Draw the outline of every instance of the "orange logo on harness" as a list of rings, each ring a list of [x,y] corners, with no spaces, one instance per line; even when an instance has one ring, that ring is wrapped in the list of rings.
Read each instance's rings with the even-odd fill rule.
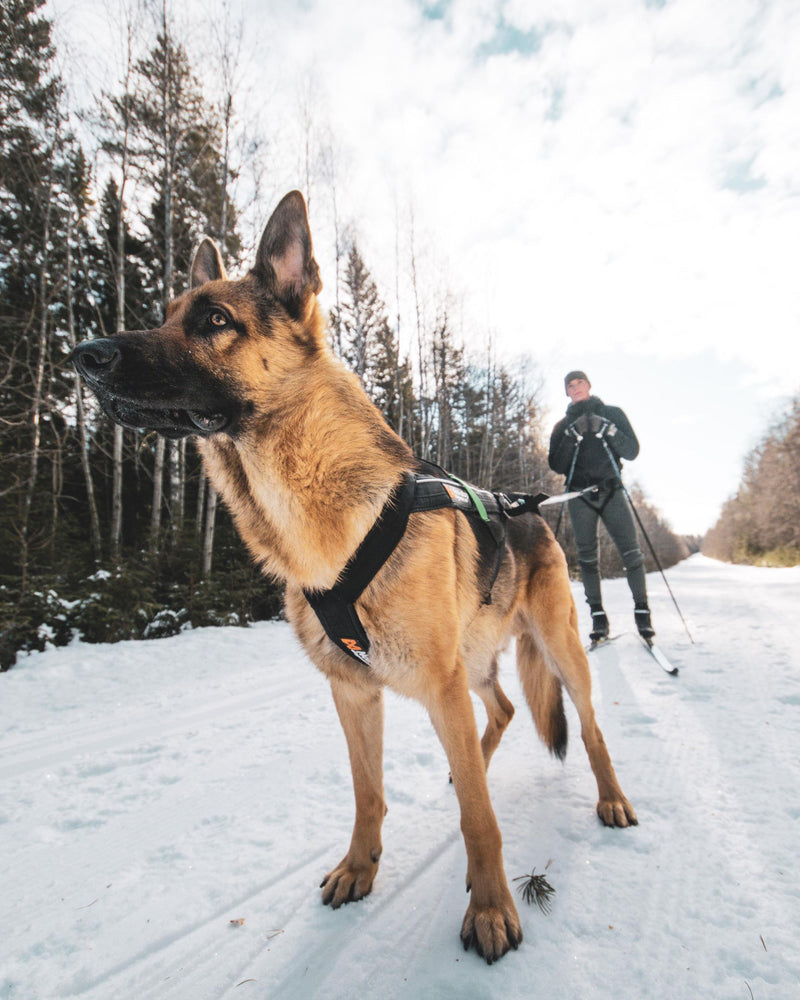
[[[340,639],[344,645],[350,650],[356,652],[364,652],[356,640],[345,638]]]

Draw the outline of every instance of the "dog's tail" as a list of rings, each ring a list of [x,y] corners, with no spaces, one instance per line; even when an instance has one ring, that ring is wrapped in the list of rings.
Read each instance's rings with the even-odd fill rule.
[[[526,699],[531,710],[538,734],[553,755],[560,759],[565,759],[568,739],[567,724],[563,705],[562,682],[548,667],[541,650],[531,635],[524,633],[517,637],[516,651],[518,672]]]

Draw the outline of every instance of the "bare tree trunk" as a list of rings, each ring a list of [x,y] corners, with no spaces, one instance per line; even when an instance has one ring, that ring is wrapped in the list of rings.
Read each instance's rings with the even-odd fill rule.
[[[481,450],[480,482],[485,484],[491,488],[492,484],[494,457],[496,410],[495,376],[492,343],[490,339],[487,345],[486,394],[486,403],[485,424]]]
[[[178,476],[177,491],[178,523],[178,529],[182,528],[185,514],[185,496],[186,474],[186,453],[187,439],[182,437],[178,443],[178,467],[177,472]]]
[[[22,503],[19,534],[20,540],[20,588],[23,595],[27,590],[30,567],[30,517],[38,474],[41,443],[41,413],[43,403],[48,331],[48,282],[47,265],[49,261],[50,231],[53,197],[55,150],[57,146],[60,128],[60,117],[55,118],[46,190],[46,206],[42,239],[42,253],[38,277],[39,299],[38,355],[34,378],[31,413],[32,440],[28,476]]]
[[[163,77],[162,98],[162,138],[165,161],[164,184],[164,207],[165,261],[164,268],[163,303],[165,311],[173,293],[174,252],[173,243],[172,206],[173,183],[177,150],[177,138],[172,120],[173,108],[171,54],[171,45],[167,15],[167,0],[164,0],[162,7],[162,25],[165,42],[165,54],[167,61]]]
[[[330,149],[330,178],[331,200],[333,213],[334,233],[335,266],[334,279],[334,289],[335,313],[337,320],[335,327],[335,333],[336,341],[335,348],[338,357],[342,358],[341,285],[341,273],[342,245],[338,207],[335,167],[333,150]]]
[[[226,95],[224,122],[224,144],[223,167],[220,221],[220,238],[223,243],[227,236],[228,221],[227,216],[227,190],[229,167],[230,128],[232,113],[232,93]]]
[[[56,433],[55,447],[51,463],[51,520],[49,546],[50,552],[49,558],[51,566],[55,565],[56,553],[56,538],[58,529],[59,513],[59,504],[63,488],[63,444],[61,434]]]
[[[225,92],[224,137],[222,185],[221,196],[220,229],[219,238],[224,252],[228,231],[227,194],[227,187],[229,175],[230,147],[230,134],[233,106],[232,100],[233,80],[233,68],[237,61],[231,49],[232,45],[230,36],[229,11],[226,4],[225,9],[224,42],[222,48],[223,81]],[[208,481],[201,570],[201,578],[206,579],[210,576],[212,567],[217,496],[212,484]],[[199,488],[198,509],[200,509],[206,477],[202,477]],[[241,41],[241,27],[238,39]],[[198,512],[198,526],[200,517]]]
[[[434,375],[438,421],[436,463],[443,467],[450,465],[450,457],[447,453],[448,437],[448,412],[446,384],[446,376],[448,363],[446,337],[447,329],[447,320],[446,316],[438,322],[434,334],[433,357]]]
[[[397,203],[395,199],[395,309],[397,357],[394,375],[395,379],[395,391],[398,402],[397,421],[396,432],[404,438],[405,408],[405,395],[401,378],[401,360],[402,356],[401,335],[400,279],[400,272],[399,221],[397,217]],[[406,441],[413,448],[410,430],[405,436]]]
[[[102,548],[100,526],[94,487],[89,459],[88,437],[83,396],[83,383],[76,371],[75,376],[76,400],[76,418],[80,450],[80,458],[85,484],[89,514],[91,548],[95,564],[102,560]],[[77,342],[74,314],[72,260],[72,210],[70,205],[67,220],[66,264],[67,322],[67,331],[70,347],[74,348]]]
[[[88,451],[88,434],[86,424],[82,381],[76,373],[76,391],[77,417],[81,455],[81,463],[87,494],[90,524],[90,539],[94,561],[98,563],[102,560],[102,546],[99,519]]]
[[[158,435],[154,451],[153,489],[150,536],[150,553],[153,555],[157,554],[159,545],[161,526],[161,512],[163,497],[164,464],[166,439]]]
[[[195,533],[198,539],[202,537],[204,529],[205,509],[205,502],[207,490],[207,481],[203,467],[201,466],[197,494],[197,500],[195,522]]]
[[[215,527],[215,516],[217,504],[217,492],[209,481],[208,486],[208,494],[206,524],[204,537],[202,567],[202,578],[205,579],[209,577],[211,573],[213,552],[213,547]]]
[[[111,550],[112,560],[115,565],[119,564],[121,549],[123,509],[123,467],[124,431],[122,426],[115,423],[113,427],[112,478],[112,507],[111,530]]]
[[[428,459],[429,441],[428,411],[427,404],[427,384],[428,378],[427,363],[424,357],[423,338],[423,328],[418,280],[413,219],[412,217],[411,230],[411,262],[412,284],[415,306],[420,388],[419,400],[420,414],[420,442],[419,454],[421,458]]]
[[[171,79],[169,26],[167,16],[167,1],[163,0],[162,9],[162,25],[167,63],[164,73],[161,96],[162,104],[162,144],[164,159],[164,265],[162,300],[164,311],[172,296],[173,271],[172,192],[176,137],[171,126]],[[165,438],[158,436],[155,451],[150,549],[152,554],[156,554],[160,537],[165,457]]]
[[[169,441],[166,449],[167,459],[169,491],[169,504],[172,544],[174,545],[180,534],[183,522],[184,508],[184,488],[185,450],[186,438],[173,441]]]
[[[311,188],[312,180],[312,149],[313,127],[312,105],[314,100],[314,81],[308,76],[303,82],[304,89],[299,98],[298,116],[302,124],[303,134],[303,160],[302,169],[305,179],[305,197],[309,214],[311,210],[312,192]]]
[[[117,233],[115,285],[116,296],[116,332],[120,334],[125,328],[126,299],[125,264],[125,197],[129,166],[131,117],[130,112],[130,83],[133,70],[133,26],[130,17],[126,25],[127,33],[125,82],[123,101],[123,134],[121,146],[122,158],[120,184],[116,223]],[[121,549],[123,510],[123,475],[124,429],[118,424],[114,424],[113,432],[112,481],[112,511],[110,535],[112,559],[115,565],[119,564]]]

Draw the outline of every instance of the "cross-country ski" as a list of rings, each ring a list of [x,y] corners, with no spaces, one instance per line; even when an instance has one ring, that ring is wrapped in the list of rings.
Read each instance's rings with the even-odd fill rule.
[[[665,672],[673,676],[677,676],[679,672],[678,668],[672,665],[666,656],[662,651],[654,642],[643,637],[640,637],[642,643],[654,659]]]
[[[653,641],[641,636],[637,636],[641,643],[651,656],[665,672],[676,677],[679,673],[678,667],[674,666],[663,652]],[[605,648],[630,633],[622,632],[589,643],[585,648],[588,654]]]
[[[617,640],[627,633],[617,633],[619,634],[612,635],[592,641],[584,647],[587,652],[593,652],[608,645],[609,644]]]

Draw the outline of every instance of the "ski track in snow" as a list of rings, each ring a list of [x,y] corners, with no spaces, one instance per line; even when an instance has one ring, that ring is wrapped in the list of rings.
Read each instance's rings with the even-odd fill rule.
[[[4,1000],[215,1000],[377,997],[442,998],[743,998],[786,1000],[797,994],[800,897],[793,870],[800,816],[800,664],[793,632],[800,596],[800,571],[727,566],[696,556],[667,573],[696,642],[690,642],[658,575],[648,578],[658,642],[682,673],[666,676],[631,634],[590,654],[596,711],[623,788],[639,812],[639,828],[607,831],[594,816],[596,789],[580,739],[576,714],[569,703],[570,749],[565,765],[551,759],[536,738],[509,651],[501,663],[502,683],[518,711],[489,769],[490,790],[501,827],[508,878],[545,870],[557,893],[549,916],[518,900],[525,938],[519,950],[492,967],[461,948],[458,934],[465,907],[465,855],[446,758],[420,705],[386,696],[384,854],[372,896],[334,912],[320,904],[318,882],[346,851],[351,833],[353,798],[346,748],[326,682],[306,660],[286,624],[263,623],[248,629],[205,629],[158,641],[98,646],[79,644],[28,656],[0,680],[0,996]],[[604,588],[612,629],[632,629],[632,611],[625,581],[607,581]],[[588,612],[575,587],[583,634],[588,633]]]

